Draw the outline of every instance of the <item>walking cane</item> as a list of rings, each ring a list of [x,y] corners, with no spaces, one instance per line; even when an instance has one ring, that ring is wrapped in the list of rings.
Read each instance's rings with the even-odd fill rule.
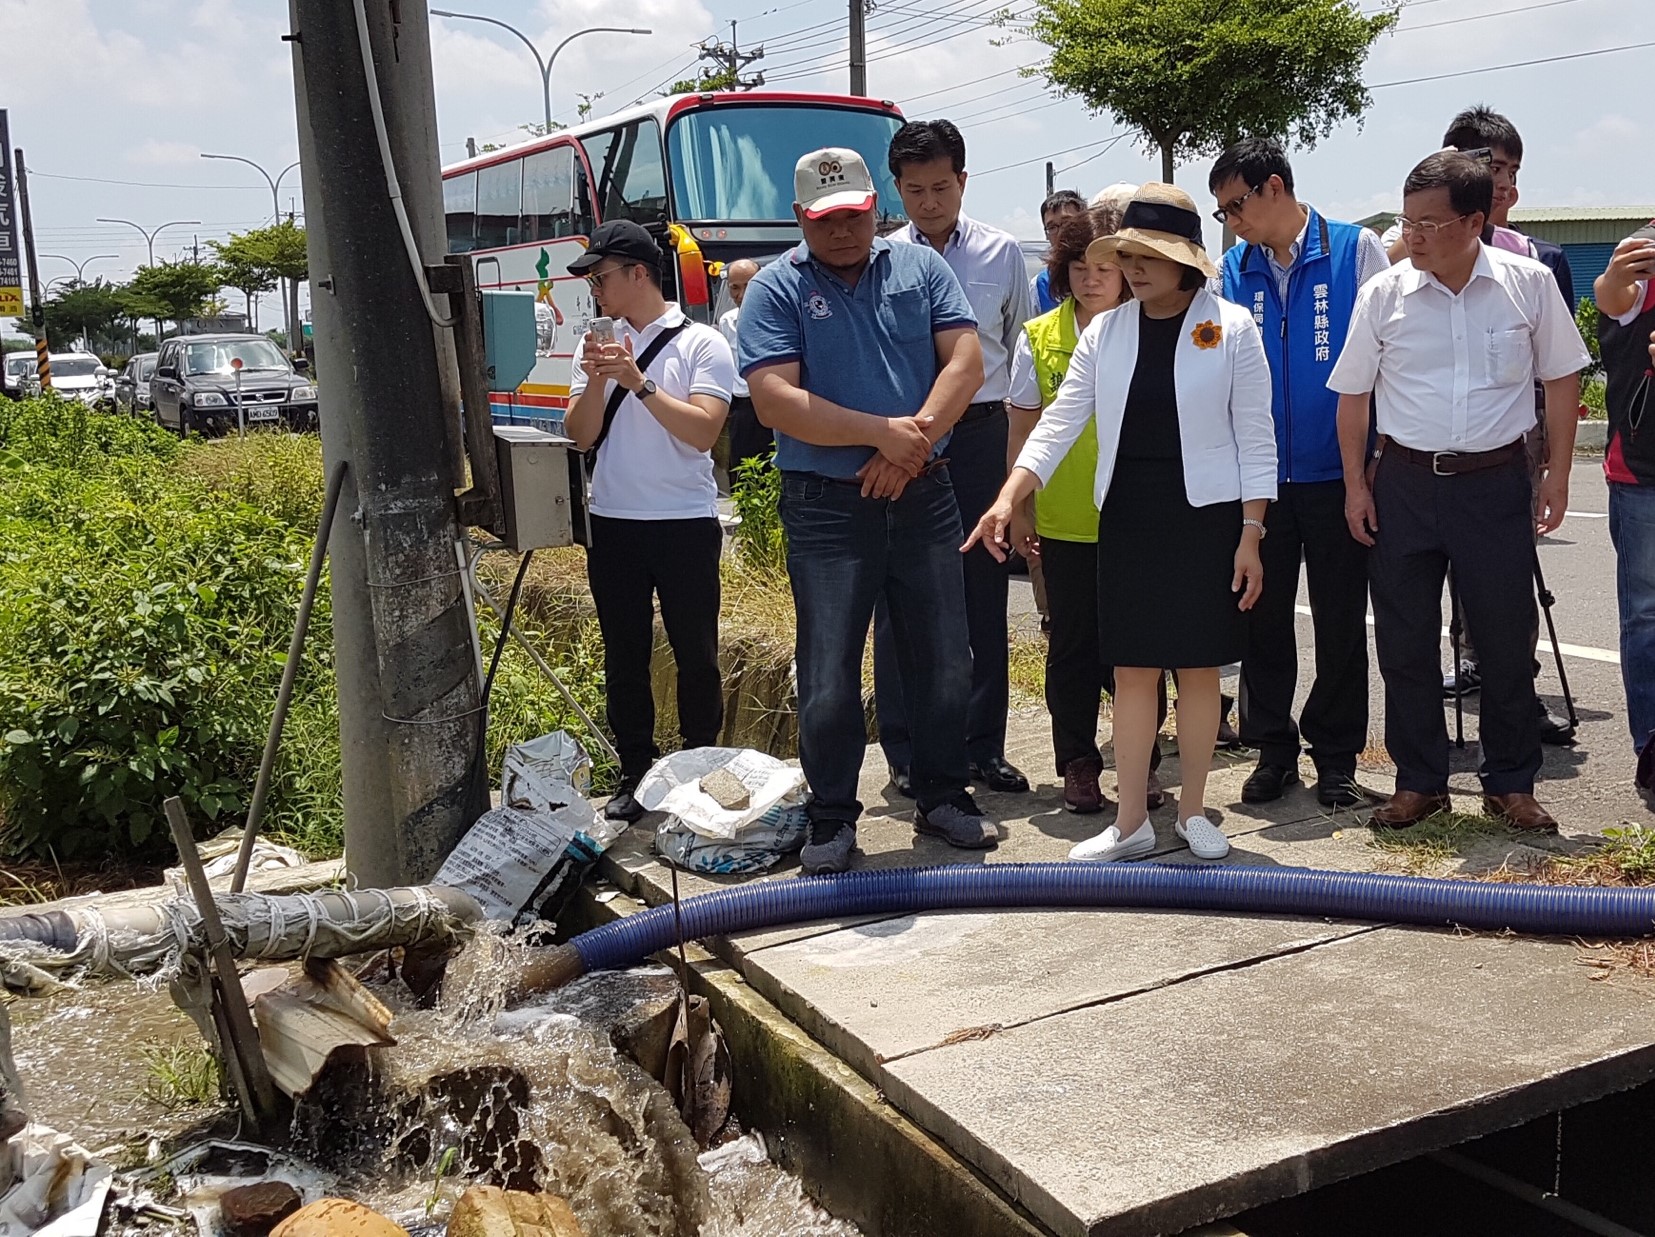
[[[1461,680],[1462,616],[1454,573],[1450,567],[1448,575],[1448,583],[1451,611],[1449,630],[1453,663],[1455,720],[1455,746],[1462,751],[1465,747],[1463,728],[1463,685]]]
[[[1578,716],[1567,678],[1556,630],[1553,612],[1555,597],[1546,586],[1536,546],[1533,558],[1533,570],[1539,602],[1544,613],[1571,729],[1578,729]]]

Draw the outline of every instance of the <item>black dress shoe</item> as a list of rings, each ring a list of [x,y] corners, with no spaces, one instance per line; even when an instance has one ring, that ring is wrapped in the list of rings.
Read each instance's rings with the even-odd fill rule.
[[[1243,803],[1255,804],[1273,801],[1281,798],[1286,788],[1299,783],[1299,775],[1295,769],[1261,762],[1243,785],[1241,796]]]
[[[1566,720],[1552,715],[1542,700],[1538,703],[1539,723],[1539,735],[1542,743],[1550,745],[1572,745],[1576,737],[1575,727]]]
[[[889,765],[890,783],[901,796],[912,800],[916,797],[911,778],[910,770],[907,766]]]
[[[645,810],[635,797],[636,780],[627,780],[622,782],[605,806],[605,815],[607,819],[635,822],[645,814]]]
[[[1316,797],[1321,806],[1337,808],[1346,808],[1378,802],[1379,798],[1356,782],[1354,775],[1343,771],[1318,770]]]
[[[1006,793],[1026,793],[1030,788],[1027,778],[1000,755],[984,761],[972,763],[970,770],[971,778],[991,790]]]

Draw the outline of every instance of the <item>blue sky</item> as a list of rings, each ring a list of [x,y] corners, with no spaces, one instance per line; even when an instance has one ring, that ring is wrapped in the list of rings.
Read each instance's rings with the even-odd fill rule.
[[[145,240],[133,229],[96,223],[98,216],[131,218],[150,226],[177,218],[202,222],[162,233],[156,256],[174,257],[192,244],[269,221],[270,190],[252,169],[200,159],[203,150],[244,155],[276,171],[297,157],[284,0],[0,0],[0,33],[6,49],[0,104],[10,110],[12,139],[28,153],[39,250],[80,260],[109,253],[86,272],[122,278],[146,258]],[[1293,161],[1303,196],[1331,214],[1350,218],[1395,205],[1406,169],[1436,146],[1449,116],[1471,102],[1486,102],[1514,118],[1529,147],[1519,184],[1523,207],[1655,203],[1655,120],[1644,83],[1655,77],[1655,47],[1377,90],[1362,129],[1350,124]],[[1088,192],[1112,181],[1151,179],[1159,165],[1128,138],[1104,150],[1060,151],[1102,141],[1116,132],[1114,121],[1052,96],[1014,71],[1041,58],[1039,45],[1010,42],[981,18],[1004,0],[881,0],[869,21],[869,92],[898,101],[911,118],[957,118],[969,147],[968,212],[1027,238],[1037,237],[1045,158],[1055,154],[1059,182]],[[547,50],[567,32],[591,25],[648,26],[654,35],[590,35],[572,42],[558,59],[553,84],[558,119],[572,119],[581,92],[604,92],[596,111],[615,109],[691,70],[696,42],[710,34],[725,38],[735,18],[740,45],[766,44],[766,74],[778,89],[847,90],[842,0],[448,0],[447,6],[518,24]],[[1397,33],[1379,41],[1365,74],[1372,85],[1655,40],[1653,0],[1411,0]],[[507,33],[476,23],[434,19],[433,40],[440,140],[445,161],[462,156],[466,136],[501,141],[541,112],[539,78],[527,50]],[[1177,172],[1205,209],[1204,164]],[[66,261],[41,258],[46,278],[73,273]],[[298,194],[296,174],[283,183],[283,207]],[[263,311],[266,326],[280,320],[273,301]]]

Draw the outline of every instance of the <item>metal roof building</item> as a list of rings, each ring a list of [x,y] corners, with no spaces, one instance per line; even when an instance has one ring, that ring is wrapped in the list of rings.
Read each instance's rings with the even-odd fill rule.
[[[1604,271],[1617,243],[1655,217],[1655,205],[1540,208],[1515,208],[1510,215],[1511,223],[1527,234],[1562,246],[1568,256],[1577,299],[1591,296],[1593,281]],[[1381,212],[1358,222],[1383,233],[1397,218],[1394,212]]]

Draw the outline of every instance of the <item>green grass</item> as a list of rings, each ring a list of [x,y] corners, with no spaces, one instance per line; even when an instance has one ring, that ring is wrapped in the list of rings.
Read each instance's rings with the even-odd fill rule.
[[[140,1050],[145,1072],[142,1093],[146,1098],[168,1109],[220,1103],[221,1098],[220,1070],[218,1062],[203,1043],[168,1044],[157,1042],[145,1045]]]
[[[1383,866],[1396,869],[1407,875],[1435,875],[1456,859],[1463,857],[1479,844],[1495,838],[1514,836],[1511,830],[1498,821],[1486,816],[1455,812],[1437,814],[1411,827],[1404,829],[1373,828],[1367,844],[1383,857]]]

